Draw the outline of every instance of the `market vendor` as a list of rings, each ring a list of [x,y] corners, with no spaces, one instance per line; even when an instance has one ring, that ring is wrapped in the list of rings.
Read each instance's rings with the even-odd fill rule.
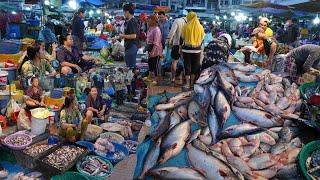
[[[274,63],[274,66],[277,66],[276,71],[276,72],[280,71],[286,73],[290,78],[291,79],[297,81],[299,84],[301,81],[301,76],[302,74],[307,72],[312,68],[317,69],[315,70],[320,70],[320,46],[311,44],[305,44],[307,45],[303,45],[291,50],[288,54],[282,56],[282,60],[281,58],[277,59],[277,62]]]
[[[45,107],[43,93],[42,94],[42,89],[39,85],[39,79],[36,77],[32,77],[31,80],[31,85],[26,92],[26,95],[25,102],[28,110],[32,109],[41,107]]]
[[[49,72],[48,76],[55,76],[56,72],[53,68],[48,61],[45,60],[45,51],[41,49],[39,45],[36,44],[27,48],[27,55],[22,62],[20,67],[18,70],[21,76],[21,81],[22,85],[25,89],[28,87],[29,83],[28,84],[29,79],[33,76],[41,77],[45,77]]]
[[[64,104],[60,113],[60,118],[61,126],[60,133],[59,131],[60,136],[64,137],[69,141],[74,142],[79,138],[83,138],[88,126],[88,122],[87,120],[82,118],[81,114],[78,108],[77,109],[76,100],[72,97],[66,97],[65,100]]]
[[[273,37],[273,30],[270,28],[268,26],[270,22],[268,18],[264,17],[262,17],[259,22],[259,27],[263,29],[266,36],[269,37]]]
[[[204,49],[204,55],[205,53],[204,59],[202,65],[202,70],[210,67],[215,64],[222,62],[228,62],[228,59],[232,42],[232,39],[230,35],[228,34],[221,34],[218,38],[218,39],[211,41]]]
[[[57,52],[57,58],[60,63],[61,69],[61,73],[67,75],[65,74],[76,73],[80,73],[84,71],[90,70],[94,67],[95,61],[100,61],[100,59],[99,58],[95,58],[88,55],[84,55],[80,52],[76,46],[72,46],[74,45],[73,38],[70,34],[65,35],[61,36],[61,43],[62,45]]]
[[[96,87],[92,87],[89,96],[87,97],[86,104],[86,119],[87,119],[89,123],[91,123],[93,118],[98,118],[102,120],[106,120],[108,111],[106,107],[106,105],[104,101],[100,95],[98,95],[98,91]]]
[[[252,35],[258,40],[263,40],[263,45],[265,53],[267,57],[267,59],[263,64],[264,67],[271,67],[274,56],[277,50],[277,43],[275,39],[271,37],[268,37],[265,33],[265,31],[261,28],[257,28],[253,30]]]

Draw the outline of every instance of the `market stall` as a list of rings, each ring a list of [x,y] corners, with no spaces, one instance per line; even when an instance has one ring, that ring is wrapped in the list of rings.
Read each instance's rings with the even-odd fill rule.
[[[142,160],[136,163],[135,178],[155,177],[164,178],[209,179],[226,178],[237,179],[306,178],[312,176],[308,170],[316,165],[307,164],[307,169],[301,156],[311,156],[312,153],[302,155],[307,147],[302,147],[315,138],[305,134],[305,125],[301,125],[301,118],[295,114],[300,114],[300,108],[303,103],[298,86],[284,78],[251,65],[238,63],[228,63],[219,65],[203,70],[195,85],[194,90],[176,94],[163,94],[149,98],[149,109],[152,113],[151,124],[146,140],[137,147],[137,158]],[[315,161],[315,154],[308,160]],[[312,127],[309,132],[315,132]]]

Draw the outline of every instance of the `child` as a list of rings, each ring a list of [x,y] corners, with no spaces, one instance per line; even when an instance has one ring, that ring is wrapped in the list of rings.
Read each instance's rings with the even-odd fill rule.
[[[42,89],[39,85],[39,79],[36,77],[32,77],[31,80],[31,87],[29,87],[26,93],[26,104],[28,109],[32,109],[40,107],[45,107],[43,94],[42,93]]]
[[[114,77],[114,82],[116,93],[116,104],[118,105],[122,105],[124,100],[124,91],[126,87],[125,80],[125,75],[124,71],[122,67],[119,67],[116,72],[115,76]]]

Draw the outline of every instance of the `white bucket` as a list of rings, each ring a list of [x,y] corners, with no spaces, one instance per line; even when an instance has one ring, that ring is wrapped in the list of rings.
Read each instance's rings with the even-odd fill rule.
[[[47,124],[48,124],[48,117],[49,113],[42,118],[36,118],[34,114],[38,112],[44,113],[44,115],[46,111],[48,111],[47,109],[43,108],[38,108],[31,110],[31,112],[32,117],[31,120],[31,133],[35,135],[39,135],[45,132]]]
[[[8,73],[7,71],[0,71],[0,85],[7,85],[7,81]]]

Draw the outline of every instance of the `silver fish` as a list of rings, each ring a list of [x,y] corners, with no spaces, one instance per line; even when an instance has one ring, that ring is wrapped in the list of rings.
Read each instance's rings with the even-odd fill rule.
[[[165,118],[168,113],[167,111],[157,111],[157,114],[160,120]]]
[[[215,83],[212,83],[209,88],[211,96],[211,103],[210,101],[211,105],[214,105],[214,101],[217,93],[218,91],[217,87]]]
[[[143,169],[139,178],[140,179],[144,179],[145,174],[156,165],[160,152],[161,138],[159,138],[155,144],[149,151],[145,157]]]
[[[213,81],[215,77],[215,70],[209,69],[211,70],[206,71],[202,71],[202,72],[197,80],[196,79],[196,84],[198,84],[202,85],[207,84]]]
[[[270,91],[269,98],[269,102],[270,104],[274,104],[276,102],[277,98],[277,92],[276,91],[272,91],[271,93]]]
[[[271,93],[269,92],[275,91],[281,93],[285,92],[284,91],[283,86],[280,84],[273,84],[271,85],[266,85],[265,87],[267,91],[267,92]]]
[[[257,171],[253,171],[253,174],[259,176],[269,179],[273,178],[277,173],[278,168],[277,166],[273,166],[267,169]]]
[[[234,71],[235,76],[237,77],[239,81],[244,82],[248,82],[246,83],[253,82],[258,82],[260,79],[257,75],[248,73],[244,73],[240,71]]]
[[[199,105],[196,101],[192,101],[189,103],[188,110],[188,115],[190,119],[194,122],[202,123],[202,124],[204,123],[204,119],[202,119],[203,117],[202,118],[202,113],[201,113],[202,111]]]
[[[271,113],[273,115],[281,115],[283,112],[277,105],[273,104],[269,104],[265,106],[264,105],[264,110],[267,112]]]
[[[191,97],[193,95],[193,91],[186,91],[188,92],[183,92],[178,94],[173,97],[172,96],[169,100],[169,102],[176,102],[182,99],[184,99],[188,97]]]
[[[269,129],[269,130],[264,131],[269,135],[276,141],[280,140],[279,139],[279,137],[278,133],[274,132]]]
[[[247,158],[248,157],[249,157],[256,152],[256,151],[259,147],[260,143],[260,140],[258,136],[256,135],[250,135],[254,138],[249,138],[249,140],[247,136],[247,139],[251,142],[249,142],[245,145],[243,145],[243,149],[244,151],[241,157]]]
[[[282,110],[284,110],[290,106],[291,102],[287,97],[284,97],[280,98],[276,105]]]
[[[275,139],[265,132],[262,132],[258,134],[259,136],[259,140],[260,138],[261,143],[265,143],[271,145],[275,145],[276,143]]]
[[[281,179],[285,179],[294,178],[294,179],[298,178],[298,169],[296,163],[292,164],[290,164],[286,166],[281,167],[278,171],[276,175],[277,178]]]
[[[225,129],[220,133],[220,137],[223,138],[234,138],[239,137],[244,135],[254,133],[252,132],[257,132],[262,130],[263,129],[255,125],[248,123],[240,123],[242,124],[233,125]]]
[[[230,83],[226,81],[224,76],[218,71],[217,73],[217,77],[219,84],[218,82],[218,86],[222,88],[223,92],[225,92],[225,94],[232,102],[232,100],[234,97],[236,93],[234,86]]]
[[[236,116],[244,122],[249,122],[261,127],[266,127],[266,128],[270,127],[279,126],[280,124],[280,123],[276,121],[279,121],[279,119],[266,112],[254,109],[243,108],[233,107],[233,110]]]
[[[197,139],[201,132],[201,129],[197,129],[199,130],[194,131],[189,139],[187,143],[189,144],[190,143],[194,140]]]
[[[204,180],[205,178],[201,173],[195,170],[190,168],[172,167],[164,167],[162,168],[158,168],[153,170],[149,173],[150,175],[158,177],[162,179],[176,179],[193,180]]]
[[[231,69],[245,72],[252,72],[256,70],[256,67],[252,65],[243,63],[226,63],[225,65]]]
[[[264,153],[269,153],[271,148],[272,147],[268,144],[264,143],[260,143],[259,149],[260,148]]]
[[[248,179],[253,175],[251,170],[250,168],[245,161],[238,157],[232,156],[228,156],[230,157],[226,157],[227,160],[229,164],[240,171],[244,176],[245,177]]]
[[[192,121],[188,120],[177,125],[168,132],[163,139],[163,141],[161,145],[161,154],[159,159],[159,163],[161,164],[165,162],[169,159],[175,156],[180,153],[184,146],[188,137],[189,137],[191,126]]]
[[[190,144],[187,145],[188,154],[188,158],[191,166],[200,171],[203,172],[204,176],[208,179],[222,180],[226,178],[234,179],[238,179],[235,175],[227,165],[218,159],[194,147]]]
[[[196,100],[199,105],[203,111],[207,111],[209,107],[211,100],[211,94],[209,88],[209,86],[205,86],[204,88],[204,92],[200,94],[197,93],[195,97]]]
[[[243,149],[241,140],[238,138],[231,138],[228,142],[227,140],[230,149],[233,154],[239,157],[243,154]]]
[[[267,168],[273,166],[275,164],[276,164],[280,157],[279,156],[267,153],[263,153],[265,154],[256,155],[258,156],[253,156],[248,162],[248,166],[253,169],[255,170],[259,170]]]
[[[226,98],[222,92],[223,91],[219,91],[216,96],[215,100],[215,104],[214,106],[215,112],[219,122],[220,122],[222,127],[223,127],[225,123],[228,119],[230,115],[231,111],[230,105],[229,104]]]
[[[186,105],[183,105],[179,106],[176,110],[177,112],[183,120],[187,120],[188,118],[188,107]]]
[[[204,88],[201,86],[197,84],[194,84],[194,89],[195,93],[199,93],[200,94],[204,92]]]
[[[259,100],[260,100],[265,104],[270,104],[270,102],[268,96],[269,98],[269,94],[266,92],[262,90],[262,91],[259,92],[258,96]]]
[[[156,140],[164,134],[166,133],[170,126],[170,113],[168,113],[165,118],[161,119],[160,120],[157,127],[155,129],[151,135],[152,139],[155,140]]]
[[[270,152],[273,154],[280,154],[288,149],[288,143],[282,141],[278,141],[275,145],[271,147]]]
[[[173,127],[181,122],[181,118],[177,112],[175,111],[173,111],[170,116],[170,125],[169,129],[173,128]]]
[[[210,130],[208,126],[207,126],[203,128],[202,127],[201,134],[201,135],[206,136],[210,133]]]
[[[216,142],[218,133],[219,133],[222,127],[221,126],[221,122],[219,122],[217,118],[213,108],[211,106],[209,109],[208,118],[207,116],[208,125],[210,130],[211,136],[212,137],[211,144],[217,143]]]
[[[254,100],[250,97],[246,97],[238,96],[237,99],[239,102],[244,103],[254,103]]]

